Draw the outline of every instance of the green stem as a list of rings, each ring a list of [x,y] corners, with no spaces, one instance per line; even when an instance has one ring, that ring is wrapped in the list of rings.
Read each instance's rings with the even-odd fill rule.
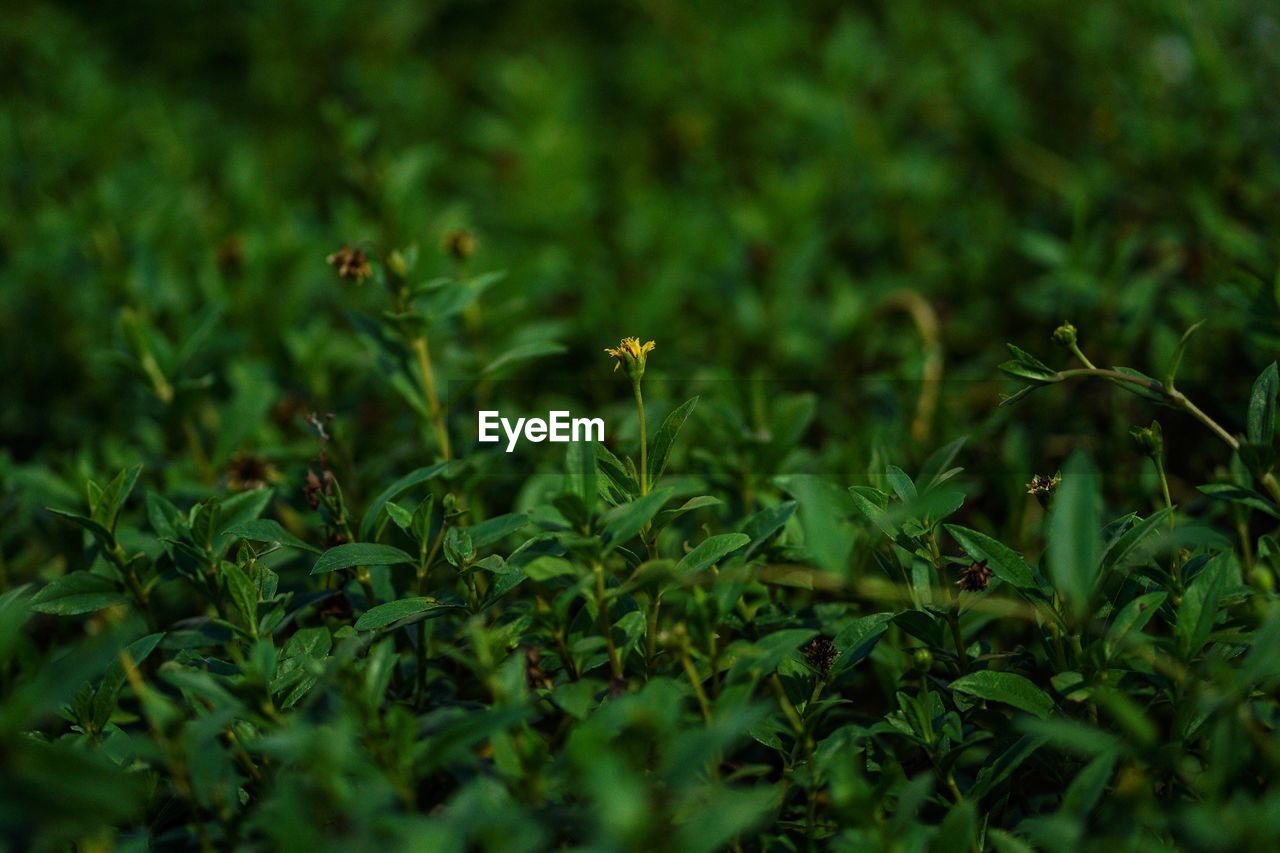
[[[411,341],[412,348],[416,356],[430,416],[441,454],[446,461],[451,459],[451,449],[447,429],[437,395],[431,359],[426,336],[418,336]]]
[[[612,677],[616,680],[622,680],[623,672],[612,635],[611,624],[609,617],[609,610],[606,598],[605,574],[603,564],[598,560],[593,563],[593,570],[595,575],[597,604],[599,628],[605,639]]]
[[[648,480],[647,453],[647,434],[645,412],[640,380],[634,380],[632,384],[638,413],[640,445],[640,469],[639,474],[641,496],[647,495],[651,485]]]

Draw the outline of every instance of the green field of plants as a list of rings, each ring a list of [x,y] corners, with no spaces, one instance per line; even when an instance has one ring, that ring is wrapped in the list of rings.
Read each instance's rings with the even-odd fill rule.
[[[0,850],[941,850],[1274,850],[1280,847],[1280,481],[1276,448],[1280,345],[1280,10],[1274,2],[625,2],[18,2],[0,25]]]

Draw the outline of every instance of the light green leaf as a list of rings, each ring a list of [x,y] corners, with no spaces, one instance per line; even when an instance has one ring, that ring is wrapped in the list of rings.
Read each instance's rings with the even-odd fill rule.
[[[1064,464],[1062,478],[1049,513],[1047,559],[1051,579],[1077,620],[1087,616],[1093,591],[1098,577],[1103,544],[1100,536],[1102,508],[1098,475],[1088,457],[1079,451]]]
[[[742,548],[750,542],[750,537],[740,533],[731,533],[709,537],[684,556],[676,568],[677,573],[689,574],[701,571],[720,561],[727,555]]]

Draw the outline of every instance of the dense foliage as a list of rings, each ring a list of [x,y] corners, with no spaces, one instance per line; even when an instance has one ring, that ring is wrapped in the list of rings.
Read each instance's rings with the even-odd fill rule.
[[[887,3],[843,4],[331,3],[21,3],[0,20],[0,507],[0,840],[10,849],[414,848],[419,849],[1273,849],[1280,841],[1280,602],[1276,433],[1280,207],[1280,14],[1272,4]],[[531,418],[557,409],[606,420],[604,442],[478,444],[478,410]]]

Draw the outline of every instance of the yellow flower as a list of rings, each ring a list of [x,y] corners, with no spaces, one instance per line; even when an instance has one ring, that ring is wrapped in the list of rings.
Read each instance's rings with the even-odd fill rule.
[[[609,347],[605,348],[605,352],[616,359],[615,370],[625,364],[629,375],[634,379],[638,379],[643,375],[647,358],[647,354],[655,348],[655,342],[651,340],[642,344],[637,337],[628,337],[622,339],[616,348]]]

